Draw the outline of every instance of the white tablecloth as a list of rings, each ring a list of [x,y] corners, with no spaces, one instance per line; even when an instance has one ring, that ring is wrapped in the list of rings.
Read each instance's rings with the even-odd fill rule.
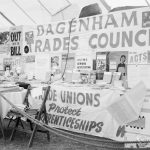
[[[1,93],[10,101],[14,104],[18,105],[19,104],[23,104],[23,103],[26,93],[27,90],[24,90],[20,91],[11,92]],[[12,108],[11,105],[9,105],[1,96],[0,99],[0,114],[2,118],[5,118],[9,110]]]

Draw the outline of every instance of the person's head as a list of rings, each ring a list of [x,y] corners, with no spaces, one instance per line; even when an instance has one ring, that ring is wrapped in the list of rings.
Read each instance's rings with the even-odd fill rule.
[[[6,65],[5,67],[5,71],[10,71],[11,67],[10,69],[10,65]]]
[[[125,55],[121,55],[120,60],[121,63],[124,63],[126,60],[126,56]]]

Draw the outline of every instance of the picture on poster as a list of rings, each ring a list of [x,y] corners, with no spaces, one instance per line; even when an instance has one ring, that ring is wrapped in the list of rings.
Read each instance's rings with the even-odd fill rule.
[[[5,32],[1,31],[3,32],[0,31],[0,54],[8,54],[9,50],[9,42],[10,36],[9,31],[3,31]]]
[[[27,45],[24,47],[24,53],[26,53],[26,54],[32,51],[32,46],[34,43],[34,32],[32,31],[27,31],[29,32],[25,32],[25,41]]]
[[[106,54],[104,53],[97,53],[96,58],[96,70],[105,71],[106,69]]]
[[[61,65],[61,55],[59,54],[56,55],[55,53],[54,55],[49,56],[51,57],[51,63],[50,61],[51,65],[50,63],[51,67],[50,71],[51,69],[51,74],[53,74],[53,77],[57,77],[56,76],[61,74],[61,67],[60,69]]]
[[[126,64],[124,66],[128,67],[128,52],[126,51],[113,51],[115,52],[110,52],[107,58],[108,59],[110,60],[107,60],[108,65],[109,67],[107,68],[110,68],[106,70],[108,71],[115,72],[120,72],[118,71],[122,69],[120,68],[119,70],[118,66],[119,68],[119,64]],[[125,60],[122,60],[122,58],[123,56],[124,58],[123,59]]]
[[[54,69],[60,67],[60,57],[58,56],[54,56],[52,57],[51,58],[51,68]]]

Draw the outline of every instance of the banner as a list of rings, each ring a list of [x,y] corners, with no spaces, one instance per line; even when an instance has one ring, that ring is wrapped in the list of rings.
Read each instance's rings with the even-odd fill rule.
[[[50,23],[46,25],[39,25],[31,27],[24,27],[24,35],[23,39],[24,43],[24,54],[33,53],[39,53],[46,52],[50,53],[52,52],[56,53],[61,52],[66,52],[69,50],[75,52],[80,51],[84,52],[99,51],[116,51],[139,50],[144,47],[144,49],[148,49],[150,46],[150,32],[149,18],[147,17],[150,13],[149,8],[142,8],[127,10],[119,11],[114,13],[114,12],[104,15],[98,15],[85,18],[74,19],[66,21],[54,22]]]
[[[114,99],[120,95],[116,92],[109,89],[101,90],[97,90],[90,88],[86,85],[83,89],[83,86],[67,84],[59,84],[59,83],[51,86],[49,97],[46,103],[47,114],[48,122],[49,126],[53,126],[54,127],[72,131],[101,137],[105,137],[117,140],[123,140],[123,136],[121,134],[120,128],[121,128],[117,122],[113,119],[111,115],[107,110],[107,108],[109,104],[109,100],[113,98],[115,98]]]

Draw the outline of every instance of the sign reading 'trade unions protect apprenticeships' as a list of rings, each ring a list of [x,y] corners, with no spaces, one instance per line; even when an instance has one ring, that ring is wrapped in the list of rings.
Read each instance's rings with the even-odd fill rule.
[[[117,140],[122,140],[124,139],[120,136],[117,137],[117,132],[120,125],[118,124],[107,110],[108,101],[113,97],[117,97],[119,95],[118,94],[109,89],[98,91],[100,90],[93,90],[88,87],[82,88],[84,87],[71,87],[70,85],[69,90],[67,86],[59,84],[59,85],[55,84],[51,89],[50,92],[49,97],[46,103],[46,106],[48,122],[49,126],[51,126],[80,133],[84,133],[86,134],[109,138]]]

